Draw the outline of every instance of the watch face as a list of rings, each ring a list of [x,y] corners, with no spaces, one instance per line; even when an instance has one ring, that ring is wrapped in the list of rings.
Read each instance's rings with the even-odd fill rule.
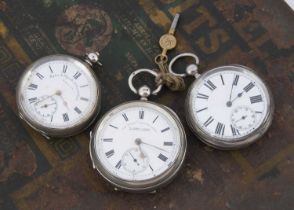
[[[243,139],[255,132],[256,132],[265,121],[271,109],[271,101],[269,93],[265,85],[258,76],[244,67],[238,66],[223,66],[210,71],[203,75],[195,84],[191,89],[189,101],[192,117],[203,134],[212,138],[230,142],[231,141]]]
[[[119,106],[115,108],[104,116],[94,131],[92,147],[94,148],[92,156],[96,156],[98,160],[97,168],[104,177],[115,177],[116,180],[127,181],[131,183],[155,179],[164,175],[163,179],[167,179],[177,170],[179,166],[175,166],[177,161],[183,162],[185,152],[186,144],[181,124],[172,116],[170,111],[148,102],[141,102],[135,101]],[[123,186],[123,184],[118,181],[115,184]]]
[[[18,92],[19,99],[18,103],[26,117],[34,124],[38,124],[44,127],[62,129],[69,128],[89,119],[93,115],[93,111],[97,107],[98,93],[99,88],[95,77],[88,68],[87,66],[78,60],[68,56],[60,55],[48,56],[37,61],[32,65],[29,68],[22,78],[19,85]]]

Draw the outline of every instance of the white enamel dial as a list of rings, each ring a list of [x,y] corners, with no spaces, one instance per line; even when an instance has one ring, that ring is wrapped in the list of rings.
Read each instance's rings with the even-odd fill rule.
[[[180,158],[184,159],[185,146],[182,128],[171,114],[165,109],[148,102],[131,102],[120,106],[112,110],[103,118],[98,127],[94,129],[93,143],[94,151],[92,156],[97,156],[99,160],[98,170],[105,175],[104,171],[121,180],[126,180],[132,182],[149,180],[160,176],[172,168],[178,160],[179,154],[183,154]],[[169,177],[175,171],[171,171]],[[168,180],[168,176],[164,180]]]
[[[202,77],[193,88],[191,92],[190,102],[192,111],[193,118],[196,122],[197,125],[205,135],[210,136],[216,139],[220,139],[224,141],[234,141],[247,136],[255,132],[264,122],[270,111],[270,100],[268,92],[263,82],[253,73],[245,69],[241,71],[234,69],[238,67],[232,67],[226,69],[216,70],[209,72]]]
[[[20,105],[24,113],[34,122],[48,128],[61,129],[72,127],[88,119],[93,115],[93,111],[97,105],[98,91],[98,85],[93,76],[84,64],[74,59],[64,59],[60,56],[49,60],[39,61],[38,65],[34,65],[21,83],[20,94]]]

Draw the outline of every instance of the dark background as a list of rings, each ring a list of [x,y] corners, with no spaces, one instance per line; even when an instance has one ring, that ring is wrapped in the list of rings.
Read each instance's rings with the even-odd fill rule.
[[[176,209],[266,209],[278,209],[289,210],[294,209],[294,153],[293,118],[294,46],[294,20],[293,11],[281,0],[141,0],[135,1],[127,0],[0,0],[0,158],[0,209]],[[188,149],[187,158],[183,169],[172,183],[155,194],[132,194],[113,191],[92,168],[88,150],[89,131],[70,139],[46,140],[18,119],[15,98],[15,88],[20,75],[29,64],[40,57],[56,53],[64,53],[79,57],[90,51],[100,50],[104,68],[95,70],[102,83],[103,98],[101,116],[110,108],[125,101],[137,99],[127,87],[127,76],[137,68],[154,68],[153,58],[160,52],[158,41],[161,35],[167,31],[173,16],[177,12],[182,13],[176,35],[178,42],[176,50],[170,53],[170,57],[181,52],[195,52],[200,58],[202,72],[220,65],[236,63],[251,67],[268,83],[273,93],[276,107],[273,124],[264,137],[248,148],[236,151],[219,151],[206,146],[191,134],[185,122],[183,104],[186,92],[172,92],[165,89],[153,100],[171,107],[179,114],[187,131],[188,139]],[[187,86],[193,81],[188,79]]]

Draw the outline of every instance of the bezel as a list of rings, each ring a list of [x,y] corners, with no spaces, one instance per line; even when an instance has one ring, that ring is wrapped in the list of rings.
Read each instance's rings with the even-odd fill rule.
[[[39,132],[43,135],[48,138],[52,137],[54,138],[65,137],[69,137],[77,134],[81,132],[91,125],[91,124],[99,113],[101,104],[101,90],[100,83],[89,64],[77,58],[67,55],[59,54],[55,54],[57,55],[52,55],[44,57],[36,61],[26,68],[26,69],[21,76],[18,83],[16,90],[16,101],[19,113],[20,118],[22,119],[34,129]],[[44,126],[40,123],[34,120],[34,119],[25,109],[23,103],[22,89],[24,88],[26,80],[28,79],[31,74],[33,70],[42,64],[51,61],[60,61],[60,60],[72,62],[81,69],[87,74],[94,79],[97,87],[97,96],[95,105],[91,111],[87,115],[82,118],[84,119],[71,126],[64,128],[57,128]]]
[[[185,158],[187,145],[186,135],[183,127],[180,120],[176,114],[169,108],[163,105],[152,102],[146,101],[132,101],[124,103],[113,108],[104,115],[95,126],[90,136],[90,156],[93,164],[93,168],[97,170],[102,177],[117,188],[124,191],[135,192],[151,192],[155,190],[160,187],[162,187],[171,182],[176,175],[179,171],[183,164]],[[172,166],[163,173],[153,178],[147,180],[141,181],[130,181],[124,180],[110,173],[101,163],[101,161],[95,150],[95,138],[96,134],[102,130],[104,126],[108,119],[116,113],[128,108],[133,107],[139,107],[151,107],[156,110],[162,113],[165,112],[165,116],[170,120],[174,121],[179,129],[180,139],[179,152]]]
[[[271,124],[273,118],[274,108],[274,104],[272,95],[270,90],[264,81],[251,69],[245,66],[234,64],[230,65],[217,67],[206,72],[196,79],[190,87],[185,102],[186,120],[189,126],[195,135],[199,137],[199,139],[208,145],[218,149],[226,150],[242,148],[247,146],[254,142],[259,138],[267,131]],[[202,129],[201,125],[198,125],[193,113],[192,102],[193,104],[193,97],[192,90],[197,86],[204,80],[209,76],[218,72],[225,71],[227,70],[234,71],[249,74],[247,75],[253,76],[260,80],[260,84],[268,100],[267,108],[268,112],[259,126],[255,131],[244,136],[235,139],[229,142],[227,139],[213,136],[210,135]]]

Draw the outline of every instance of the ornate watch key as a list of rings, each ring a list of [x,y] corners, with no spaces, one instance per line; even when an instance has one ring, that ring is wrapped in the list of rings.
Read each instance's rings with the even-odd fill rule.
[[[173,58],[168,67],[170,72],[179,77],[191,76],[195,76],[196,79],[189,89],[186,101],[186,119],[193,132],[205,143],[219,149],[234,149],[244,147],[252,143],[262,136],[266,132],[270,125],[273,117],[274,105],[272,96],[269,89],[263,80],[251,69],[247,67],[239,65],[230,65],[217,67],[206,72],[200,75],[198,69],[199,60],[197,56],[191,53],[183,53]],[[184,74],[178,74],[174,72],[173,65],[177,60],[186,57],[192,57],[196,63],[188,65]]]
[[[22,75],[19,81],[16,92],[16,99],[20,117],[33,128],[38,131],[46,137],[66,137],[78,134],[88,126],[92,122],[99,112],[101,100],[100,89],[100,83],[91,68],[93,64],[99,64],[99,53],[91,53],[86,56],[84,61],[78,59],[67,55],[53,55],[41,58],[29,66]]]
[[[91,133],[90,154],[94,168],[109,182],[117,188],[120,189],[133,192],[150,192],[170,182],[175,176],[181,167],[185,158],[187,143],[184,129],[177,115],[169,108],[161,104],[154,103],[147,100],[148,96],[157,94],[161,89],[163,85],[159,85],[153,92],[148,86],[144,85],[137,90],[133,85],[133,80],[136,75],[143,73],[148,73],[158,78],[158,73],[149,69],[140,69],[133,72],[129,78],[129,86],[132,91],[140,96],[141,100],[127,102],[115,107],[105,114],[97,124]]]

